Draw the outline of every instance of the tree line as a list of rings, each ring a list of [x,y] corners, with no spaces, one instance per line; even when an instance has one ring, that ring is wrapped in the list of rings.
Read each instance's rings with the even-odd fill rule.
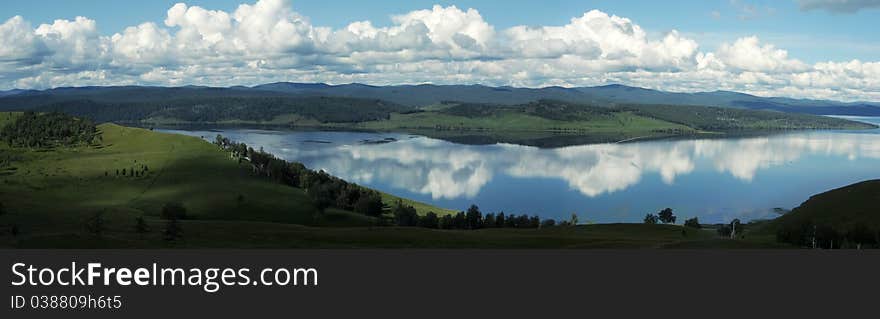
[[[303,118],[316,120],[325,123],[349,123],[388,119],[391,113],[409,111],[411,108],[380,100],[355,98],[314,96],[287,97],[271,96],[226,96],[220,97],[200,96],[172,99],[164,99],[133,101],[100,101],[86,98],[60,101],[37,106],[34,110],[46,112],[62,112],[91,119],[100,122],[118,121],[123,122],[138,122],[151,118],[164,118],[196,123],[205,123],[235,120],[258,122],[270,121],[279,116],[295,114]]]
[[[569,226],[578,224],[577,215],[573,214],[569,220],[557,221],[553,219],[543,219],[534,215],[530,216],[526,214],[519,215],[513,214],[506,215],[504,212],[483,214],[477,205],[472,205],[465,211],[439,216],[433,212],[429,212],[423,216],[418,215],[414,207],[406,205],[399,201],[392,210],[393,215],[397,226],[412,227],[420,227],[436,229],[446,229],[469,230],[488,228],[541,228],[557,226]]]
[[[82,119],[61,113],[38,113],[29,111],[24,113],[12,122],[4,126],[0,134],[5,142],[13,147],[43,148],[48,147],[67,147],[81,145],[90,145],[100,141],[101,137],[94,123],[87,119]]]
[[[230,156],[241,162],[250,163],[254,173],[263,175],[285,185],[304,189],[314,202],[319,212],[331,207],[348,210],[374,217],[381,217],[385,206],[378,192],[330,175],[322,170],[316,171],[306,168],[302,163],[286,161],[266,152],[262,148],[256,150],[243,143],[237,143],[217,134],[214,143],[226,151],[230,152]]]
[[[862,222],[858,222],[845,226],[833,226],[826,224],[816,223],[811,220],[806,220],[799,223],[785,223],[779,226],[777,230],[776,237],[777,241],[794,245],[801,247],[829,249],[854,248],[858,249],[865,248],[880,248],[880,231],[874,229]]]

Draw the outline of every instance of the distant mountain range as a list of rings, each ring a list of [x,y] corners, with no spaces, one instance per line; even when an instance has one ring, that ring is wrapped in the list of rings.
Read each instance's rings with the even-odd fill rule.
[[[880,116],[880,103],[870,102],[845,102],[756,96],[742,93],[722,91],[691,93],[677,93],[620,85],[569,88],[559,87],[532,88],[494,87],[479,85],[411,85],[375,86],[360,84],[331,85],[322,83],[302,83],[280,82],[249,87],[239,86],[224,88],[195,86],[173,87],[127,86],[59,88],[44,90],[20,90],[0,91],[0,110],[20,110],[33,109],[59,103],[85,100],[103,103],[135,103],[182,99],[236,97],[307,97],[322,96],[382,100],[414,108],[430,106],[446,101],[510,105],[548,99],[602,106],[630,104],[699,105],[826,115]]]

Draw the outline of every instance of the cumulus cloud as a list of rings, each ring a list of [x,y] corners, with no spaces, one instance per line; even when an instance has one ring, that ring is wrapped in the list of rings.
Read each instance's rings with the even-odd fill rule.
[[[837,13],[854,13],[863,9],[866,9],[880,7],[880,1],[876,0],[797,0],[801,9],[806,11],[819,9]]]
[[[797,72],[807,70],[807,65],[795,59],[790,59],[786,50],[777,49],[772,45],[761,45],[760,41],[756,36],[752,36],[738,39],[732,44],[725,43],[721,45],[715,55],[726,65],[735,70],[757,72]]]
[[[23,65],[29,65],[39,63],[48,52],[44,43],[40,41],[29,23],[20,16],[15,16],[0,25],[0,62],[12,62]]]
[[[556,85],[572,87],[618,83],[675,91],[731,90],[763,95],[850,100],[880,100],[877,61],[829,61],[810,65],[790,56],[787,51],[752,36],[728,41],[713,52],[702,50],[696,41],[675,30],[649,32],[630,19],[592,9],[571,19],[567,24],[554,26],[515,26],[498,30],[475,9],[436,5],[431,8],[393,15],[388,26],[377,26],[371,21],[355,21],[342,28],[321,27],[295,11],[289,0],[261,0],[251,4],[243,4],[230,12],[179,3],[168,9],[164,21],[135,24],[108,36],[99,35],[99,22],[83,17],[33,27],[24,17],[14,16],[0,25],[0,88],[45,88],[59,86],[137,84],[160,85],[251,85],[276,81],[347,83],[360,82],[379,85],[428,83],[447,84],[473,83],[533,87]]]

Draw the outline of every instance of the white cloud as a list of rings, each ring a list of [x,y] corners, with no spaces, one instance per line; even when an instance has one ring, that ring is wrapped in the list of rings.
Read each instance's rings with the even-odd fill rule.
[[[0,88],[42,88],[58,86],[135,84],[166,85],[249,85],[277,81],[390,84],[439,83],[473,83],[535,87],[552,85],[567,86],[587,86],[614,82],[674,91],[732,90],[764,95],[851,100],[880,100],[877,61],[828,61],[811,65],[789,56],[788,51],[760,41],[757,37],[738,38],[719,45],[715,52],[701,51],[698,43],[675,30],[648,32],[632,20],[596,10],[587,11],[561,26],[516,26],[498,30],[475,9],[437,6],[392,16],[389,26],[376,27],[372,21],[357,21],[338,29],[318,26],[295,11],[288,0],[262,0],[252,4],[242,4],[231,13],[178,3],[168,10],[162,25],[150,22],[130,26],[110,36],[99,36],[98,22],[82,17],[33,27],[19,15],[0,24]]]
[[[99,37],[95,21],[84,17],[76,17],[74,21],[66,20],[56,20],[51,24],[43,24],[33,31],[35,35],[41,38],[43,43],[47,46],[48,50],[53,53],[51,58],[53,66],[56,70],[60,68],[70,70],[75,70],[81,68],[98,67],[101,63],[107,48],[106,43]]]
[[[795,72],[807,70],[807,65],[795,59],[789,59],[787,51],[775,48],[773,45],[761,45],[760,40],[755,36],[737,39],[733,44],[722,44],[715,55],[728,66],[740,71],[763,72]]]
[[[168,31],[160,28],[155,24],[151,22],[147,22],[136,26],[126,28],[122,33],[114,34],[111,38],[113,57],[113,64],[121,66],[140,65],[148,68],[154,66],[158,66],[169,63],[173,60],[171,42],[172,38]]]
[[[0,25],[0,62],[13,62],[25,65],[39,63],[46,52],[45,46],[34,33],[31,25],[20,16],[15,16]]]

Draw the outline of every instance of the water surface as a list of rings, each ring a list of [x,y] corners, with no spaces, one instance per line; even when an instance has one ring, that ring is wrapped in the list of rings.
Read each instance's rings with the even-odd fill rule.
[[[301,162],[313,169],[321,169],[347,180],[405,197],[453,209],[464,209],[471,204],[477,204],[485,212],[527,213],[553,218],[567,218],[572,212],[591,222],[640,222],[645,214],[671,206],[680,218],[698,216],[702,222],[725,222],[734,218],[747,219],[775,217],[774,208],[794,208],[811,195],[864,180],[880,178],[880,130],[846,131],[805,131],[771,135],[733,138],[644,141],[619,144],[598,144],[549,149],[507,144],[481,145],[465,145],[401,133],[334,132],[322,131],[282,131],[224,128],[213,130],[163,130],[212,139],[218,133],[256,148],[260,147],[284,159]],[[877,124],[880,118],[860,117],[856,119]]]

